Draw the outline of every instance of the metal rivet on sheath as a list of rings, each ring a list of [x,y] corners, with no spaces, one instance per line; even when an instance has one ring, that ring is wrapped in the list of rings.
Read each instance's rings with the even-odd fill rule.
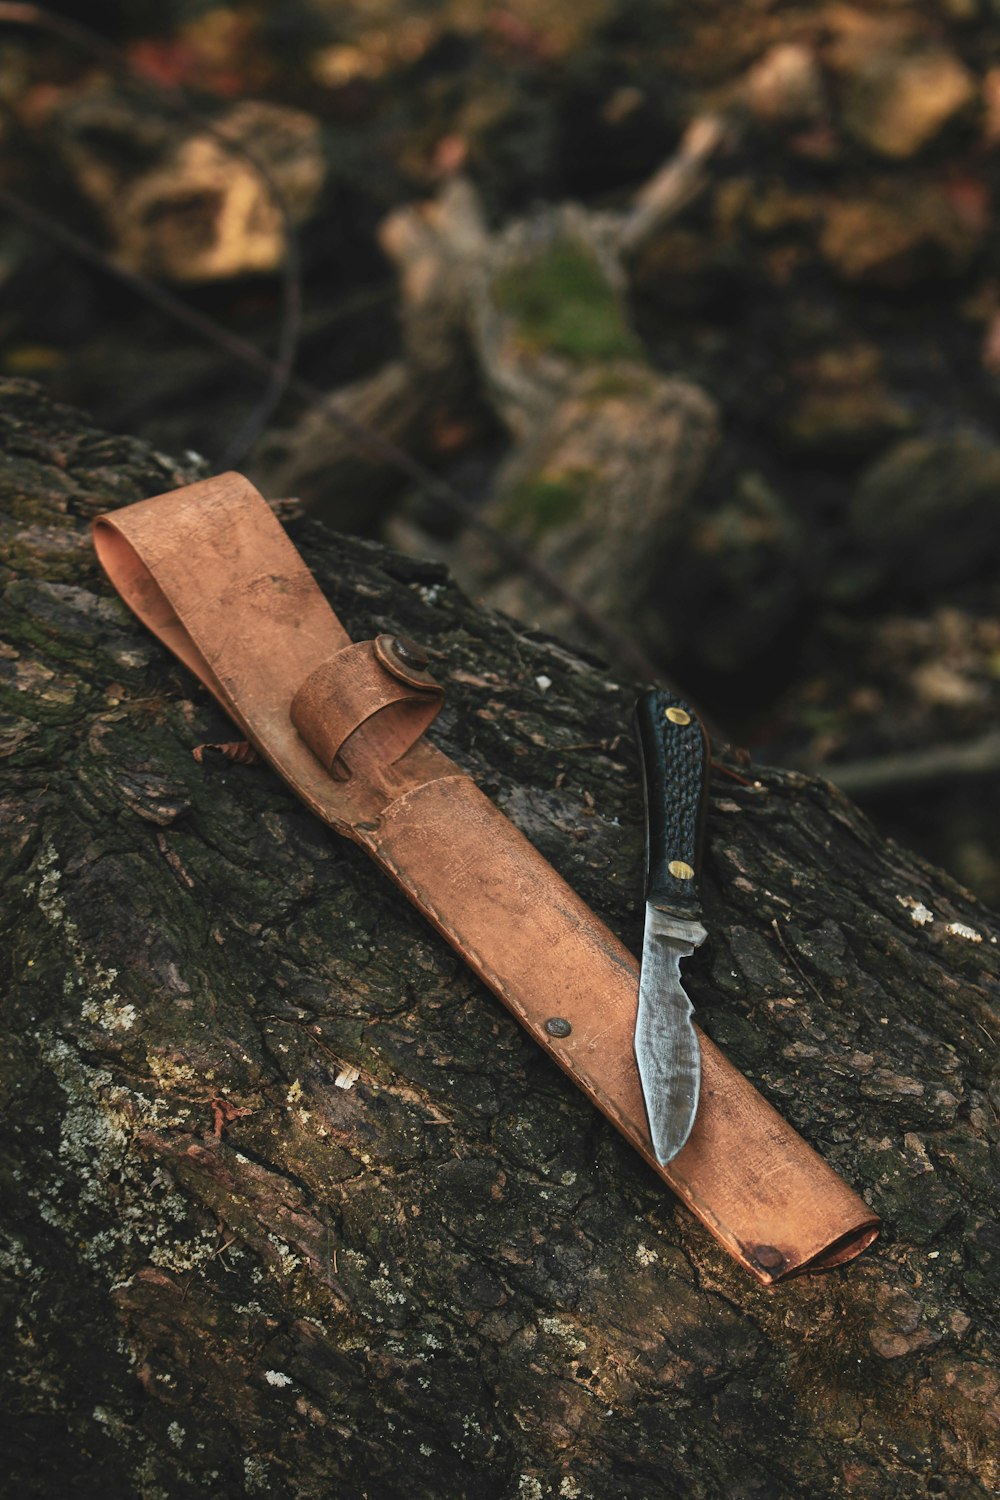
[[[403,665],[412,669],[423,670],[427,668],[429,661],[428,653],[422,646],[408,638],[399,636],[393,638],[390,644],[390,649]]]
[[[671,722],[677,725],[688,725],[691,721],[691,716],[687,711],[681,708],[670,706],[665,711],[665,717]]]
[[[785,1258],[780,1250],[770,1245],[762,1244],[754,1247],[753,1255],[758,1264],[765,1270],[774,1271],[784,1266]]]
[[[383,634],[375,638],[373,645],[375,657],[389,673],[411,686],[423,689],[436,689],[436,685],[427,669],[430,654],[419,644],[409,638]]]
[[[545,1024],[545,1028],[548,1033],[555,1037],[562,1038],[568,1036],[572,1030],[572,1025],[568,1020],[558,1017],[554,1017],[547,1020]]]
[[[689,880],[693,879],[695,873],[693,867],[684,861],[674,860],[669,863],[668,868],[671,875],[678,879],[685,880]]]

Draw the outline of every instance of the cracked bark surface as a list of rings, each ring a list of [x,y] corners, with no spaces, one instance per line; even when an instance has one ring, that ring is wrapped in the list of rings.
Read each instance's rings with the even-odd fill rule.
[[[734,1265],[362,854],[315,823],[266,768],[194,760],[191,747],[235,738],[223,715],[110,594],[89,549],[90,516],[201,475],[129,439],[108,437],[23,383],[5,382],[0,405],[3,596],[3,1144],[3,1384],[10,1490],[27,1495],[360,1497],[736,1496],[987,1497],[999,1482],[998,920],[940,872],[887,842],[829,785],[771,769],[714,778],[706,865],[708,943],[686,966],[700,1020],[731,1058],[887,1219],[882,1241],[846,1269],[764,1291]],[[449,700],[433,733],[628,944],[640,942],[641,801],[628,722],[633,690],[559,644],[471,606],[439,568],[297,521],[291,533],[353,636],[397,629],[430,645]]]

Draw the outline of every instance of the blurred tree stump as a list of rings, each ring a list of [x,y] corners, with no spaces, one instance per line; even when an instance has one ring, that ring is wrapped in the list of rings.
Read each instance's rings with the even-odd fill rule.
[[[121,263],[128,269],[182,283],[201,284],[277,269],[288,251],[285,219],[300,225],[313,211],[322,190],[326,169],[317,120],[301,111],[255,99],[229,106],[212,125],[151,104],[148,96],[92,79],[60,96],[54,91],[48,127],[72,181],[101,217]]]
[[[110,594],[88,546],[91,515],[199,476],[131,440],[107,437],[25,384],[7,382],[0,411],[4,598],[3,1007],[4,1397],[9,1492],[31,1496],[508,1497],[793,1496],[988,1496],[999,1485],[998,921],[944,875],[882,840],[828,784],[772,770],[714,780],[707,879],[711,943],[688,965],[703,1025],[764,1092],[887,1219],[882,1242],[846,1269],[764,1292],[727,1258],[359,851],[324,831],[265,768],[194,760],[191,747],[235,738],[231,726]],[[640,941],[641,812],[628,720],[631,691],[560,645],[473,608],[439,568],[297,522],[293,534],[352,635],[396,627],[429,643],[450,696],[435,734],[627,942]]]

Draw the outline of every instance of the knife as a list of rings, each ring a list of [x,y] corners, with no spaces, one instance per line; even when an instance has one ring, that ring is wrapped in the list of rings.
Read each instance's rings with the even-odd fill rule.
[[[670,1162],[687,1142],[697,1112],[701,1066],[699,1042],[692,1021],[693,1008],[681,982],[680,965],[708,935],[700,920],[698,881],[710,759],[707,736],[695,712],[667,690],[654,690],[640,696],[635,707],[635,724],[641,759],[646,817],[645,927],[634,1047],[655,1155],[662,1166]]]

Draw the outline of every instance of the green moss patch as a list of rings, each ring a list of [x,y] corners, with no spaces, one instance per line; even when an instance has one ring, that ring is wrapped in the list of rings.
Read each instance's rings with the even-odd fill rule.
[[[509,493],[501,517],[501,525],[505,530],[516,531],[536,539],[546,532],[567,524],[577,518],[583,510],[589,491],[592,478],[591,471],[581,468],[538,473],[517,483]]]
[[[546,349],[578,363],[641,355],[641,349],[624,316],[618,300],[595,257],[576,241],[566,237],[556,240],[534,259],[498,275],[493,290],[498,306],[518,322],[520,338],[533,349]]]

